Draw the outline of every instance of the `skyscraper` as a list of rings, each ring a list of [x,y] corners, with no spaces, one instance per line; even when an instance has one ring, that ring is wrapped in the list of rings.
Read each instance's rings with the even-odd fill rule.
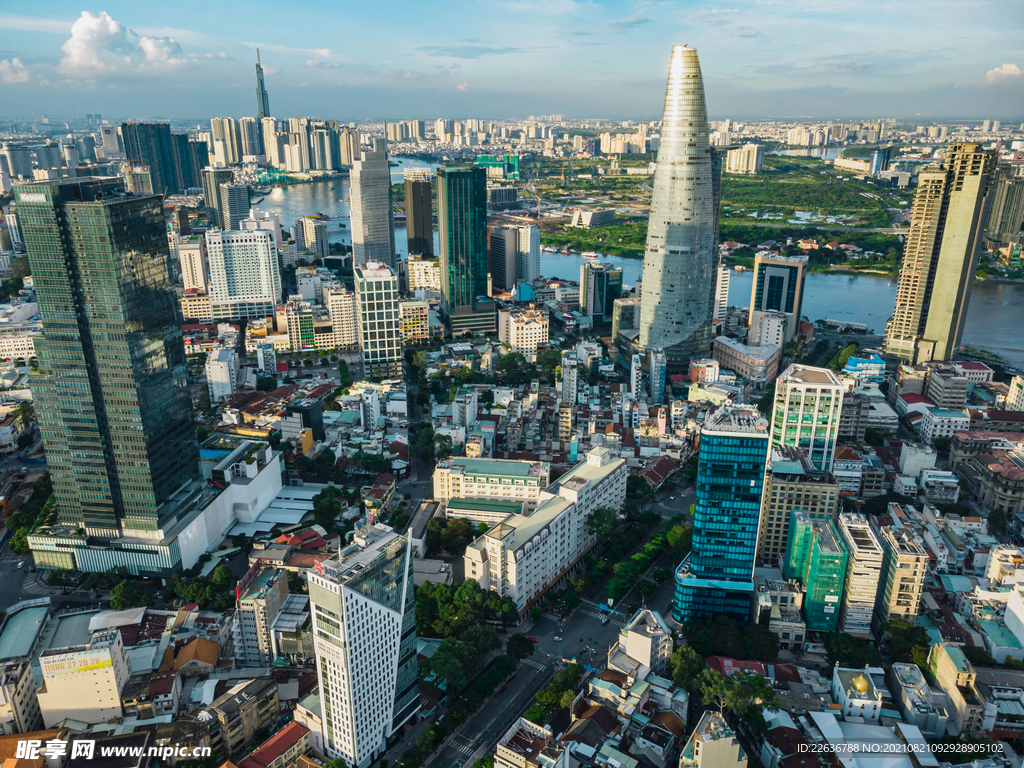
[[[417,253],[428,258],[434,256],[432,187],[430,176],[421,172],[414,174],[406,171],[404,183],[408,253]]]
[[[986,225],[986,235],[989,239],[1001,242],[1007,242],[1014,237],[1019,237],[1024,227],[1024,175],[1020,174],[1018,169],[1007,163],[1000,163],[997,169],[992,194],[992,201]]]
[[[122,123],[121,130],[127,161],[134,166],[149,166],[153,192],[159,195],[179,192],[181,188],[175,170],[175,156],[169,123]]]
[[[691,552],[676,570],[673,612],[676,621],[681,622],[692,618],[709,619],[718,614],[727,614],[741,624],[749,622],[754,594],[753,572],[762,492],[769,441],[768,422],[751,406],[722,406],[708,418],[701,432]]]
[[[894,312],[888,322],[885,335],[886,353],[916,364],[933,360],[948,361],[959,347],[976,269],[986,208],[985,201],[991,187],[997,159],[996,150],[986,150],[978,143],[957,143],[948,145],[945,161],[922,168],[911,214],[911,225],[907,235]]]
[[[211,223],[216,226],[224,226],[221,211],[221,196],[220,189],[221,185],[232,183],[233,173],[230,169],[222,167],[206,167],[202,170],[201,179],[204,196],[204,204]]]
[[[516,249],[518,237],[517,228],[509,226],[496,226],[488,228],[488,256],[492,295],[497,295],[512,290],[516,283]]]
[[[719,264],[716,271],[715,304],[713,312],[714,319],[724,322],[727,312],[729,296],[729,290],[731,274],[731,269],[727,266],[723,264]]]
[[[281,297],[281,281],[276,250],[271,230],[246,230],[238,231],[211,230],[206,233],[206,253],[210,270],[209,291],[213,316],[219,319],[265,318],[274,314]]]
[[[393,532],[392,528],[365,520],[358,523],[350,546],[311,570],[308,577],[312,619],[325,752],[330,759],[342,758],[351,766],[369,766],[387,747],[387,739],[417,712],[419,705],[415,603],[410,539]]]
[[[806,589],[803,608],[808,631],[833,632],[837,630],[839,615],[839,603],[842,596],[845,579],[848,555],[831,520],[814,520],[806,512],[794,511],[790,515],[788,545],[782,568],[783,577],[788,580],[799,580]]]
[[[583,312],[596,320],[610,320],[615,299],[621,298],[622,290],[622,270],[593,260],[584,260],[580,267],[580,305]]]
[[[257,121],[261,121],[266,117],[271,116],[268,94],[265,86],[263,69],[261,65],[260,58],[259,49],[256,48],[257,60],[255,67],[256,76]]]
[[[387,157],[387,144],[383,138],[375,138],[372,150],[363,150],[359,159],[354,162],[350,176],[351,182],[351,194],[350,198],[353,265],[358,266],[371,261],[385,264],[394,270],[395,264],[395,248],[390,166]]]
[[[793,363],[777,379],[773,408],[771,432],[773,449],[788,446],[801,449],[816,470],[831,472],[834,458],[845,387],[831,370]]]
[[[402,341],[398,281],[394,273],[387,265],[371,261],[354,267],[354,276],[356,307],[359,329],[359,343],[363,358],[364,376],[375,378],[402,378]]]
[[[240,230],[240,222],[247,216],[250,209],[250,191],[248,185],[243,183],[220,183],[219,188],[219,200],[218,213],[221,227],[225,230]]]
[[[14,190],[44,329],[44,339],[35,339],[40,371],[33,378],[33,392],[61,525],[100,538],[127,536],[146,538],[175,510],[183,489],[200,478],[198,447],[176,297],[168,275],[169,256],[161,196],[126,197],[120,179],[92,178],[19,185]]]
[[[496,314],[494,302],[487,295],[487,278],[489,263],[487,239],[486,170],[477,167],[463,170],[441,169],[437,172],[438,196],[438,222],[440,249],[443,315],[452,335],[461,335],[467,332],[480,333],[494,333],[496,326]]]
[[[793,256],[772,255],[759,253],[755,258],[748,324],[750,328],[747,343],[755,346],[761,344],[766,312],[785,313],[786,318],[783,342],[787,343],[793,340],[800,321],[808,257],[803,255]]]
[[[711,326],[717,258],[718,214],[717,206],[721,161],[709,144],[707,115],[701,71],[696,50],[685,46],[674,46],[672,52],[653,190],[643,271],[638,344],[642,349],[663,348],[670,368],[676,370],[683,368],[691,357],[705,357],[711,344]]]
[[[240,163],[242,158],[242,144],[241,133],[237,121],[232,118],[212,118],[211,123],[211,131],[214,145],[210,148],[214,156],[214,161],[226,165],[230,165]]]

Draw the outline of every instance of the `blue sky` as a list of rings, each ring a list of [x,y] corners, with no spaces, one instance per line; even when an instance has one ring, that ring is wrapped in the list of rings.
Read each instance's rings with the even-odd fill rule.
[[[84,6],[79,2],[9,0],[0,7],[0,117],[61,116],[98,112],[113,118],[243,116],[255,113],[254,76],[255,47],[260,47],[273,114],[347,119],[465,117],[501,118],[556,113],[582,117],[659,118],[671,45],[688,44],[699,49],[711,117],[946,117],[1024,119],[1024,16],[1020,0],[898,0],[724,0],[720,3],[541,0],[306,2],[118,2]]]

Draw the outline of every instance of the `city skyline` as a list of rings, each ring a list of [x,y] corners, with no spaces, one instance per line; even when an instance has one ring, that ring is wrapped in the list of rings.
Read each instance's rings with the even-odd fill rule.
[[[656,120],[663,84],[660,58],[650,52],[682,42],[704,51],[710,116],[763,117],[838,117],[867,116],[1012,118],[1024,99],[1024,55],[1019,42],[1023,23],[1009,0],[975,13],[959,2],[954,13],[924,2],[901,5],[898,43],[880,32],[886,8],[877,3],[799,8],[780,3],[742,2],[726,7],[641,3],[518,0],[492,3],[493,8],[419,7],[383,23],[370,9],[348,8],[343,24],[314,6],[288,10],[292,23],[274,25],[271,43],[262,20],[277,8],[250,7],[213,31],[179,28],[181,18],[202,18],[185,7],[143,9],[119,4],[87,10],[66,2],[48,3],[46,15],[0,14],[0,89],[8,117],[36,117],[57,107],[71,114],[97,111],[119,117],[254,115],[253,74],[258,46],[276,116],[313,113],[349,119],[490,115],[514,117],[555,112],[583,118],[605,116]],[[495,15],[528,31],[528,44],[512,44],[492,31]],[[955,52],[940,42],[956,39]]]

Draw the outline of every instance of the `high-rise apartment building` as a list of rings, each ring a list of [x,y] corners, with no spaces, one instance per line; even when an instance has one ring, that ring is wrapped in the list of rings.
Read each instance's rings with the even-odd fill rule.
[[[44,442],[60,524],[99,538],[128,534],[144,537],[175,509],[179,492],[199,478],[199,456],[176,296],[168,274],[169,255],[161,197],[126,197],[118,179],[92,178],[19,185],[14,188],[19,220],[35,284],[45,337],[34,339],[39,371],[33,378],[36,414]]]
[[[239,131],[241,140],[241,149],[242,157],[264,155],[264,150],[261,138],[260,125],[256,119],[251,117],[243,117],[238,122]]]
[[[830,472],[817,469],[800,449],[789,446],[773,447],[766,475],[762,500],[757,552],[757,562],[773,568],[786,555],[791,514],[795,512],[805,513],[813,520],[832,519],[839,508],[839,485]]]
[[[241,230],[241,221],[247,217],[250,209],[250,191],[248,185],[243,183],[221,183],[219,187],[219,200],[218,213],[222,230]]]
[[[419,710],[414,583],[411,541],[383,524],[369,525],[365,520],[356,528],[352,544],[309,571],[308,582],[319,690],[324,749],[328,758],[345,760],[351,766],[366,768],[387,748],[387,740]]]
[[[214,318],[221,319],[265,318],[273,315],[282,295],[280,273],[272,233],[264,230],[245,230],[228,232],[219,230],[211,230],[205,234],[210,272],[209,294]]]
[[[408,253],[429,257],[434,256],[432,186],[430,176],[422,172],[416,173],[406,172],[404,180],[404,186]]]
[[[6,736],[40,730],[43,723],[37,696],[37,685],[34,679],[31,662],[25,658],[13,658],[5,661],[0,668],[0,733]]]
[[[235,659],[242,667],[268,667],[275,659],[274,643],[271,629],[289,595],[287,573],[280,569],[264,568],[257,564],[253,566],[236,585],[236,611],[234,615],[232,628]]]
[[[421,289],[441,292],[440,262],[437,258],[425,259],[418,254],[410,253],[406,263],[407,269],[408,289],[411,293]]]
[[[359,266],[368,262],[376,262],[395,269],[395,247],[390,165],[388,161],[386,140],[376,137],[372,150],[363,150],[359,160],[354,161],[350,175],[351,185],[351,228],[354,266]]]
[[[890,354],[916,364],[936,360],[949,360],[959,347],[978,260],[986,202],[996,167],[996,151],[983,149],[978,143],[955,143],[948,146],[944,162],[927,166],[920,171],[907,235],[894,312],[888,322],[885,337],[885,349]]]
[[[580,267],[580,305],[582,312],[596,320],[610,319],[615,299],[621,298],[622,290],[622,270],[593,260],[584,260]]]
[[[172,194],[181,191],[182,187],[175,171],[175,156],[169,123],[122,123],[121,130],[127,161],[133,166],[149,166],[153,193],[160,195]]]
[[[334,335],[334,346],[342,348],[356,348],[359,343],[359,327],[355,293],[340,286],[323,287],[323,300],[331,319]]]
[[[214,226],[224,227],[221,209],[221,185],[231,183],[233,179],[233,173],[229,168],[208,166],[203,169],[201,176],[204,198],[204,203],[208,217]]]
[[[562,388],[561,397],[561,401],[571,405],[574,409],[577,403],[578,395],[579,361],[574,351],[569,350],[562,353],[561,364]]]
[[[437,171],[438,199],[438,222],[440,246],[442,293],[442,311],[450,332],[456,337],[468,332],[489,334],[495,332],[496,314],[494,302],[488,297],[487,282],[489,260],[487,236],[486,171],[482,166],[463,170],[441,169]]]
[[[509,291],[517,284],[523,282],[531,282],[540,276],[539,264],[539,228],[531,225],[500,225],[488,228],[490,273],[494,292]]]
[[[1024,177],[1017,168],[1006,163],[1000,163],[997,168],[992,191],[992,200],[986,224],[986,236],[992,241],[1007,242],[1015,236],[1019,237],[1024,227]]]
[[[724,322],[727,313],[729,297],[729,290],[731,274],[731,269],[724,264],[719,264],[716,271],[716,279],[713,318]]]
[[[865,516],[853,513],[844,513],[839,516],[838,528],[848,556],[840,618],[840,631],[860,638],[870,638],[872,620],[878,591],[883,559],[883,551],[871,526]]]
[[[207,293],[209,288],[209,265],[206,247],[206,238],[202,235],[195,235],[179,236],[177,247],[184,288],[186,290],[195,289],[202,293]]]
[[[212,118],[211,123],[211,132],[213,143],[211,148],[215,161],[225,165],[240,164],[242,156],[242,142],[240,130],[237,121],[233,118]]]
[[[876,627],[894,619],[904,619],[913,622],[918,614],[925,581],[928,572],[929,554],[915,533],[906,527],[882,526],[878,532],[878,538],[883,550],[881,573],[875,608]]]
[[[848,556],[839,536],[830,519],[815,519],[805,512],[794,509],[789,520],[788,545],[782,565],[782,572],[784,579],[801,581],[805,588],[803,608],[808,631],[833,632],[837,630]]]
[[[765,149],[764,145],[758,144],[747,144],[735,149],[730,149],[727,153],[725,171],[730,174],[745,175],[759,175],[763,168]]]
[[[741,624],[750,621],[754,592],[753,573],[766,460],[769,446],[768,422],[751,406],[722,406],[708,418],[701,432],[691,552],[676,570],[673,614],[678,623],[693,618],[709,619],[718,614],[727,614]]]
[[[755,256],[755,262],[748,323],[750,327],[748,344],[758,345],[762,336],[762,327],[767,313],[785,313],[788,321],[785,325],[784,342],[792,341],[799,326],[808,260],[806,256],[788,256],[774,255],[763,252]]]
[[[269,104],[269,99],[267,91],[265,87],[263,69],[261,65],[259,49],[257,47],[256,51],[257,61],[255,66],[256,80],[257,121],[262,121],[271,115]]]
[[[676,45],[672,50],[650,212],[642,282],[638,345],[642,348],[663,348],[672,370],[682,370],[692,357],[706,357],[710,344],[717,257],[718,211],[721,159],[709,145],[707,113],[701,72],[696,49]]]
[[[354,270],[357,317],[365,376],[369,378],[402,378],[402,343],[398,281],[396,276],[387,265],[371,261],[356,266]]]
[[[789,446],[801,449],[816,469],[831,473],[839,427],[845,387],[831,370],[793,363],[777,378],[772,417],[771,439],[773,447]]]

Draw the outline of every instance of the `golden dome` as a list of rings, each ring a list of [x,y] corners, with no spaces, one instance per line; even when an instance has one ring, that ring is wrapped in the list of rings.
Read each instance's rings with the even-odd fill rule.
[[[860,693],[866,693],[870,687],[870,682],[866,676],[862,673],[854,677],[851,683],[851,687],[856,691]]]

